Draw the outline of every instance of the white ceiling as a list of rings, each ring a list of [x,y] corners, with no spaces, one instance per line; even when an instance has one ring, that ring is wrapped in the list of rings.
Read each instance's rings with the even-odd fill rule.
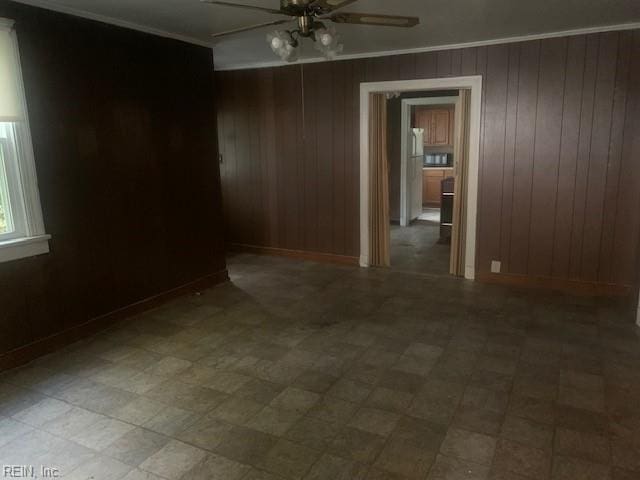
[[[411,29],[347,25],[336,25],[345,45],[344,55],[363,54],[475,42],[596,27],[602,27],[640,22],[640,0],[364,0],[360,1],[343,9],[349,11],[417,16],[421,17],[421,25]],[[203,4],[195,0],[17,0],[22,2],[146,29],[200,43],[213,45],[216,68],[227,68],[274,62],[275,58],[265,40],[269,28],[239,34],[212,42],[209,34],[280,18],[259,12]],[[279,7],[279,0],[230,0],[235,2],[274,8]],[[306,42],[303,58],[317,57],[316,53]]]

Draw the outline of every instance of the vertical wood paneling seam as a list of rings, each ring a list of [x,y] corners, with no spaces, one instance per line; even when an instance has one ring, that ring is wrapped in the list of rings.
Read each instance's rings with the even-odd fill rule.
[[[535,173],[535,165],[537,141],[538,114],[540,99],[540,80],[542,68],[541,67],[542,42],[538,40],[538,56],[537,63],[538,73],[536,83],[536,104],[534,116],[534,127],[532,143],[533,142],[531,169],[531,183],[529,205],[529,223],[527,245],[527,251],[525,267],[528,274],[529,272],[529,267],[531,243],[532,218],[534,190],[533,186]]]
[[[237,117],[237,108],[234,108],[232,114],[233,131],[234,159],[233,174],[234,176],[232,188],[233,193],[232,198],[234,198],[234,204],[237,199],[238,158],[237,151],[238,153]],[[231,234],[234,238],[234,241],[243,241],[243,238],[238,237],[238,231],[235,225],[235,219],[231,218],[228,220],[229,224],[234,226],[231,229]],[[237,105],[236,89],[232,86],[231,90],[234,105]],[[232,73],[232,79],[234,86],[237,81],[236,73]],[[233,209],[229,212],[233,217]]]
[[[618,174],[616,194],[616,199],[614,217],[612,225],[614,226],[614,230],[610,255],[612,255],[616,244],[617,236],[617,229],[616,227],[617,223],[618,207],[620,203],[622,191],[620,187],[622,178],[622,163],[624,156],[624,147],[627,128],[626,128],[629,100],[630,96],[628,90],[625,94],[625,100],[624,111],[622,117],[624,119],[622,127],[621,144],[621,163]],[[625,83],[627,90],[631,84],[631,74],[632,70],[631,65],[633,61],[633,37],[630,38],[630,51],[628,63],[627,80]]]
[[[616,90],[617,83],[619,72],[621,41],[622,36],[618,34],[616,57],[616,69],[613,84],[614,86],[611,101],[610,123],[608,139],[607,160],[604,187],[604,193],[602,199],[602,216],[600,222],[600,239],[598,247],[598,251],[601,252],[603,243],[605,220],[605,213],[607,194],[606,192],[609,181],[609,172],[611,161],[611,147],[614,119],[615,108]],[[598,258],[598,264],[596,270],[596,280],[600,279],[601,269],[601,256],[599,253]],[[626,97],[625,99],[625,115],[626,113]],[[617,209],[617,203],[615,207]]]
[[[576,200],[576,195],[578,180],[578,166],[580,158],[580,149],[581,139],[583,134],[582,129],[582,118],[584,106],[585,88],[585,81],[587,65],[587,54],[589,49],[588,40],[586,37],[585,42],[582,79],[581,88],[582,88],[580,100],[580,107],[578,119],[578,138],[576,144],[576,159],[574,179],[573,194],[571,209],[571,225],[569,241],[569,248],[573,243],[574,233],[574,224]],[[569,261],[567,276],[571,277],[571,262]]]
[[[296,143],[296,150],[297,164],[296,175],[297,205],[297,218],[298,226],[296,234],[296,239],[297,249],[304,243],[305,234],[304,221],[304,211],[302,207],[302,200],[305,194],[304,177],[304,163],[305,165],[304,156],[300,154],[304,151],[304,138],[306,133],[305,129],[304,114],[305,107],[304,98],[304,86],[302,74],[302,64],[300,64],[299,73],[296,80],[299,84],[300,90],[300,103],[297,109],[296,118],[298,130],[298,139]]]
[[[484,170],[486,166],[485,150],[486,144],[486,135],[487,89],[487,85],[489,58],[489,47],[480,47],[484,49],[484,66],[482,70],[483,79],[482,88],[482,108],[481,106],[482,116],[481,127],[482,141],[480,155],[481,162],[478,181],[479,185],[478,194],[478,211],[482,211],[484,193],[483,189],[484,177]],[[477,231],[476,250],[479,250],[478,245],[483,237],[484,222],[480,221],[478,226],[476,227]],[[479,48],[476,54],[476,72],[478,72],[479,66],[478,54]],[[476,265],[480,260],[480,256],[476,254]]]
[[[266,138],[266,131],[265,124],[267,124],[268,113],[267,112],[267,102],[265,96],[265,88],[260,88],[259,92],[259,111],[260,141],[259,145],[262,152],[261,156],[263,164],[260,169],[262,177],[262,184],[261,191],[263,204],[262,223],[262,240],[265,245],[269,245],[270,229],[270,222],[269,193],[270,184],[269,179],[269,171],[270,165],[269,152],[267,146],[268,142]],[[266,79],[271,72],[265,72],[262,78],[263,85],[268,85]]]
[[[566,101],[566,91],[568,75],[570,39],[567,39],[564,59],[565,63],[563,87],[563,91],[562,96],[563,102],[561,114],[561,123],[559,139],[559,143],[556,174],[556,189],[554,207],[554,218],[552,236],[551,261],[551,277],[553,275],[556,247],[556,239],[557,217],[558,202],[560,178],[562,151],[562,147],[565,121],[564,120]]]
[[[342,249],[340,254],[346,255],[348,250],[347,245],[347,193],[348,189],[346,180],[347,176],[347,164],[349,157],[346,151],[346,144],[350,142],[346,135],[347,129],[347,110],[346,106],[347,90],[346,79],[349,78],[347,74],[347,68],[343,68],[342,75],[342,79],[345,84],[342,96],[343,107],[342,110],[343,141],[342,150],[342,178],[343,176],[342,185],[343,190],[342,199],[343,218]]]
[[[330,238],[331,242],[330,249],[331,253],[336,253],[336,239],[333,231],[335,211],[334,212],[335,204],[335,166],[334,164],[335,160],[334,156],[335,140],[335,135],[332,128],[331,137],[331,144],[329,147],[328,151],[331,152],[329,164],[331,168],[329,177],[331,180],[331,196],[330,203],[332,212],[331,213],[331,234]],[[330,105],[333,105],[335,98],[335,68],[331,67],[330,70],[331,100]]]
[[[511,61],[510,48],[507,46],[506,89],[505,95],[504,118],[503,147],[502,178],[501,182],[502,186],[501,189],[500,210],[499,219],[500,217],[497,252],[499,256],[502,249],[502,233],[503,229],[504,191],[506,160],[506,150],[507,128],[508,119],[509,97],[509,79],[511,71]]]
[[[306,125],[305,121],[306,117],[306,108],[305,95],[304,72],[304,64],[300,64],[300,74],[301,96],[301,100],[302,122],[302,133],[303,145],[307,138],[306,131]]]
[[[486,167],[486,163],[484,153],[485,149],[486,137],[486,84],[488,80],[488,73],[485,68],[483,76],[482,107],[481,133],[480,156],[479,177],[479,185],[482,185],[482,173]],[[478,211],[483,211],[483,204],[484,192],[481,192],[479,187],[478,196]],[[477,227],[477,238],[482,239],[483,237],[484,222],[480,221]],[[478,59],[476,54],[476,72],[478,72]],[[479,254],[476,257],[476,262],[479,262]],[[487,50],[486,58],[488,59],[488,52]],[[488,60],[485,67],[488,63]]]
[[[302,210],[304,216],[309,216],[307,198],[307,189],[308,187],[307,182],[308,166],[309,136],[307,130],[307,114],[305,80],[305,64],[301,64],[301,74],[303,109],[303,114],[302,118],[303,126],[303,147],[304,151],[303,158],[304,159],[303,166],[303,173],[301,180],[303,187]],[[307,248],[308,242],[307,244],[308,235],[306,222],[303,222],[303,235],[300,242],[301,249]]]
[[[515,123],[514,129],[513,156],[513,165],[514,165],[512,173],[513,178],[512,181],[512,190],[511,195],[512,203],[515,196],[515,188],[516,166],[517,160],[516,156],[517,152],[518,125],[519,115],[520,82],[520,72],[522,56],[522,47],[518,44],[518,70],[517,72],[518,80],[516,84],[516,100]],[[509,239],[508,254],[509,269],[510,269],[511,259],[513,232],[513,206],[512,208]]]
[[[314,145],[315,152],[314,157],[314,173],[316,177],[315,194],[315,210],[314,214],[315,220],[315,226],[316,242],[319,238],[320,224],[320,190],[318,180],[318,143],[319,139],[318,130],[318,108],[317,97],[316,100],[313,111],[314,115],[314,136],[315,140]],[[317,88],[318,83],[316,77],[316,84],[313,86]],[[320,243],[318,242],[316,247],[320,247]]]
[[[585,222],[584,218],[588,214],[587,209],[589,193],[589,180],[591,172],[591,161],[594,137],[593,132],[595,119],[596,103],[596,95],[598,91],[598,81],[600,69],[600,56],[602,45],[602,34],[598,34],[598,40],[597,57],[594,80],[592,109],[591,116],[591,121],[589,145],[589,150],[587,166],[585,191],[584,202],[584,215],[582,223],[582,232],[584,235],[584,226]],[[584,241],[584,237],[580,244],[580,259],[578,271],[581,279],[583,275]]]

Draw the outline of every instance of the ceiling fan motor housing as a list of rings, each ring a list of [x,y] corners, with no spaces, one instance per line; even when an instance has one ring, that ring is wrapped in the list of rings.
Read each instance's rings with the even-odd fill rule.
[[[313,0],[280,0],[280,10],[290,15],[295,16],[299,16],[304,15],[308,13],[309,7]]]
[[[306,15],[297,18],[298,24],[298,31],[301,36],[306,37],[310,37],[315,29],[315,25],[313,17]]]

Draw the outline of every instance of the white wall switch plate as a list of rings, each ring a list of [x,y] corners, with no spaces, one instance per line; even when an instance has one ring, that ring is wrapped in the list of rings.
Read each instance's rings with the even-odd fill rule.
[[[500,273],[501,271],[501,262],[499,261],[495,261],[495,260],[491,262],[491,272],[494,273]]]

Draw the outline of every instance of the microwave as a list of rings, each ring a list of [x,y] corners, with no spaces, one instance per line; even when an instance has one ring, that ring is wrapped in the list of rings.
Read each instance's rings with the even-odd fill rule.
[[[448,168],[453,166],[453,154],[424,154],[424,167],[444,168]]]

